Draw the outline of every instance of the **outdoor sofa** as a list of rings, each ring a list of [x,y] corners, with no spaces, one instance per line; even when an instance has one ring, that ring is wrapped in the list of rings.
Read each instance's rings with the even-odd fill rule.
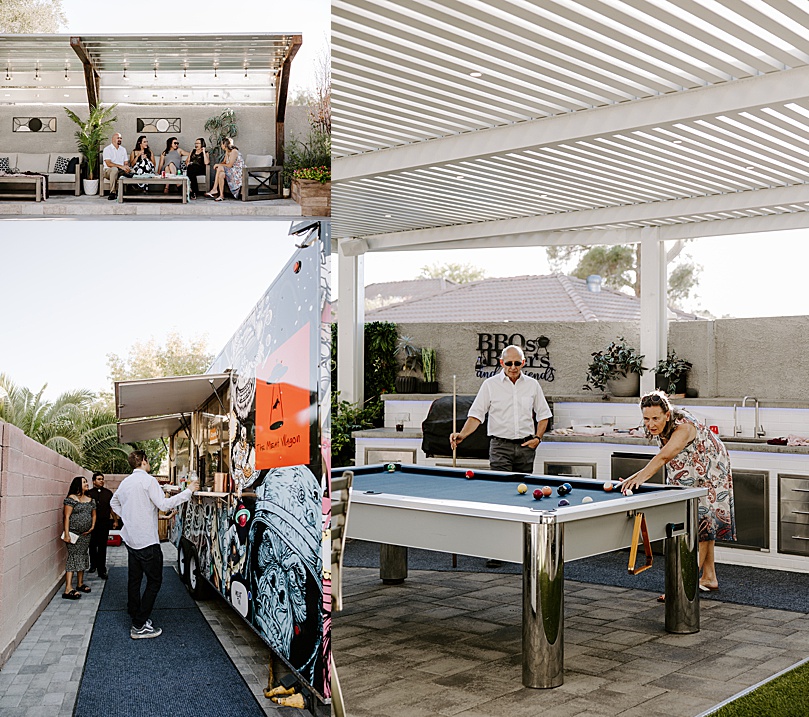
[[[72,191],[78,197],[81,193],[81,155],[75,152],[25,153],[9,152],[0,150],[0,168],[5,166],[4,158],[8,160],[8,165],[11,171],[24,172],[33,172],[39,174],[46,175],[48,179],[48,190],[49,194],[55,191]],[[57,172],[57,161],[60,157],[68,161],[74,158],[78,158],[74,172],[70,173]],[[60,162],[63,168],[67,162]]]

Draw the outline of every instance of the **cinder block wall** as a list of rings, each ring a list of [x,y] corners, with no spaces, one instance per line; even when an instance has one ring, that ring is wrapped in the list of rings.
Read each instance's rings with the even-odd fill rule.
[[[24,435],[17,427],[0,421],[0,667],[4,663],[41,613],[63,580],[67,551],[60,537],[63,526],[63,502],[72,479],[78,475],[91,476],[88,471]]]

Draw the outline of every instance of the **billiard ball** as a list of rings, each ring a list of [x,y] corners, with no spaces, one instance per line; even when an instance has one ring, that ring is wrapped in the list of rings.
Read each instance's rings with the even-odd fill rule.
[[[389,472],[395,472],[396,468],[396,466],[394,463],[390,463],[386,465],[386,470]]]
[[[563,496],[569,493],[568,484],[564,483],[560,485],[559,485],[557,489],[557,492],[559,496]]]
[[[466,479],[471,479],[475,476],[474,471],[470,470],[465,471],[465,475]]]
[[[631,489],[627,489],[623,492],[625,496],[629,496],[633,495],[633,491]]]
[[[584,504],[593,502],[593,498],[589,496],[585,496],[582,500],[583,505]]]
[[[535,500],[539,500],[543,498],[543,493],[541,489],[535,489],[533,492],[533,496]]]
[[[566,499],[562,498],[564,499],[559,500],[558,505],[560,507],[569,506],[570,502]]]
[[[544,497],[548,497],[552,495],[552,488],[548,486],[543,486],[541,490]]]
[[[572,485],[568,482],[564,483],[564,487],[565,486],[568,493],[570,493],[574,490],[573,489]]]
[[[611,492],[613,489],[613,485],[611,481],[608,481],[603,484],[603,490],[607,492]]]
[[[528,488],[526,484],[522,483],[518,485],[517,490],[519,494],[524,494],[527,492]]]

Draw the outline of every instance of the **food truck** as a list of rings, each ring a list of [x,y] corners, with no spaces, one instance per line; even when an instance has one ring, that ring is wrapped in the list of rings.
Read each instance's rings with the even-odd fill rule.
[[[224,597],[298,679],[302,691],[316,708],[329,704],[330,596],[330,550],[324,538],[330,520],[328,495],[330,379],[329,250],[329,222],[300,222],[290,230],[303,238],[298,248],[204,375],[116,382],[115,390],[121,442],[161,438],[167,443],[170,483],[179,489],[196,474],[201,488],[177,513],[171,536],[178,549],[178,573],[196,599],[213,589]]]

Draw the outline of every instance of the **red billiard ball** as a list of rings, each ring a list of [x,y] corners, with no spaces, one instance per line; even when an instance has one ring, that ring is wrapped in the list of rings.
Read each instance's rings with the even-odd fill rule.
[[[543,492],[542,490],[538,488],[533,491],[533,495],[534,499],[539,500],[543,497]]]
[[[553,491],[551,490],[553,489],[548,486],[543,486],[541,490],[542,490],[542,492],[543,496],[547,497],[551,496]]]
[[[609,492],[613,491],[613,486],[612,482],[608,481],[604,483],[603,487],[604,491]]]
[[[468,480],[469,479],[473,478],[475,474],[474,473],[472,470],[468,470],[465,472],[465,476]]]

